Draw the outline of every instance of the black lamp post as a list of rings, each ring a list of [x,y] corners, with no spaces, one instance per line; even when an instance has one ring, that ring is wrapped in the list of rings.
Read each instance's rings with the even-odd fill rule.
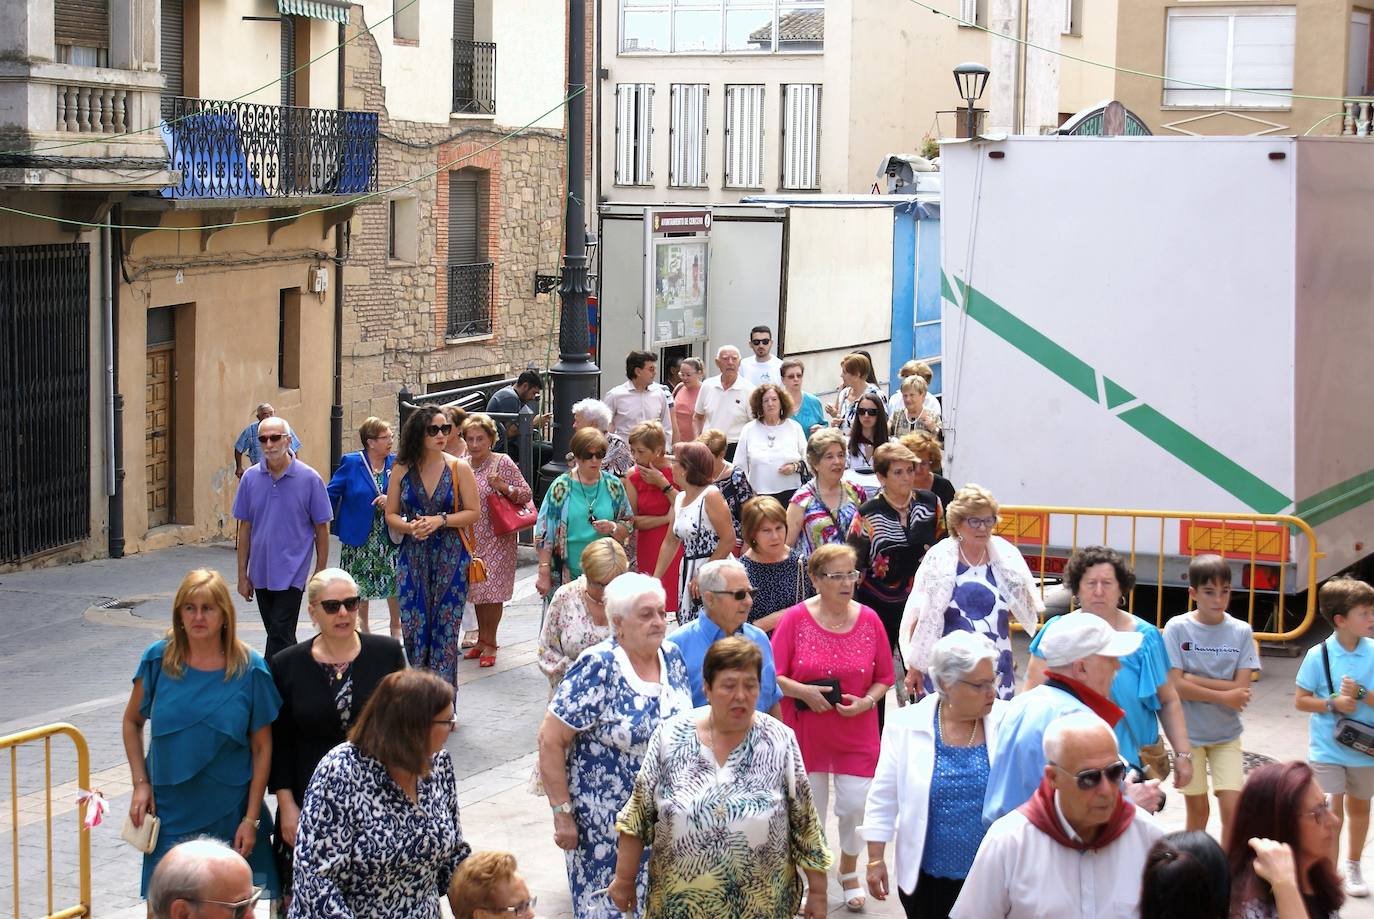
[[[967,103],[966,113],[967,137],[975,137],[978,132],[976,103],[985,90],[990,73],[986,66],[975,62],[965,62],[955,67],[953,73],[960,95]]]

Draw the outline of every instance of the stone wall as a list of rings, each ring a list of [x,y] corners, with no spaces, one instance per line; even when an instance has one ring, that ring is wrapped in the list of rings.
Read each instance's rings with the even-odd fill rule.
[[[534,130],[502,142],[509,130],[497,118],[465,116],[441,125],[391,120],[387,114],[378,47],[372,35],[364,32],[346,46],[344,107],[380,113],[379,188],[386,189],[415,179],[414,183],[359,207],[350,225],[351,242],[344,277],[343,371],[345,451],[356,448],[353,432],[369,414],[395,421],[397,392],[404,386],[419,394],[432,384],[515,374],[530,365],[544,368],[557,358],[557,304],[554,296],[534,294],[534,274],[557,272],[561,250],[565,151],[562,131]],[[491,336],[447,342],[448,170],[476,169],[484,196],[484,256],[494,264],[495,290]],[[418,212],[418,254],[413,263],[388,259],[389,198],[414,196]],[[362,7],[354,5],[348,28],[350,35],[366,30]]]

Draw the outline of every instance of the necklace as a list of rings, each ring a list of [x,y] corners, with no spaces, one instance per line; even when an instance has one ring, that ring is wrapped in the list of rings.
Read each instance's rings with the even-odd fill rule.
[[[591,496],[588,497],[587,486],[578,474],[575,478],[579,486],[579,489],[587,506],[589,519],[594,519],[594,508],[595,502],[598,497],[603,483],[600,474],[596,483],[591,492]]]
[[[942,736],[948,736],[948,732],[945,726],[944,717],[943,700],[937,703],[937,717],[940,718],[940,724]],[[976,718],[973,722],[973,727],[966,742],[960,746],[967,748],[972,746],[980,722]]]
[[[969,567],[978,567],[988,563],[988,549],[984,549],[982,560],[975,564],[967,555],[964,551],[964,547],[961,540],[958,547],[959,556]]]

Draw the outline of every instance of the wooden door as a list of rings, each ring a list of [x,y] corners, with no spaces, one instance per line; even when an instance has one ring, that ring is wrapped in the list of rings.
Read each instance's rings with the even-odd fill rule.
[[[173,347],[169,343],[148,347],[146,362],[146,391],[145,452],[148,525],[149,529],[171,523],[171,443]]]

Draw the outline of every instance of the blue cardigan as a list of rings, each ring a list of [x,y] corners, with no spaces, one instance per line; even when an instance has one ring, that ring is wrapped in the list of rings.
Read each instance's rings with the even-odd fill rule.
[[[372,528],[375,514],[372,504],[377,495],[375,483],[367,463],[359,451],[345,455],[327,486],[327,491],[334,509],[337,535],[342,543],[356,547],[365,544]],[[388,455],[385,462],[383,495],[395,460],[395,455]]]

